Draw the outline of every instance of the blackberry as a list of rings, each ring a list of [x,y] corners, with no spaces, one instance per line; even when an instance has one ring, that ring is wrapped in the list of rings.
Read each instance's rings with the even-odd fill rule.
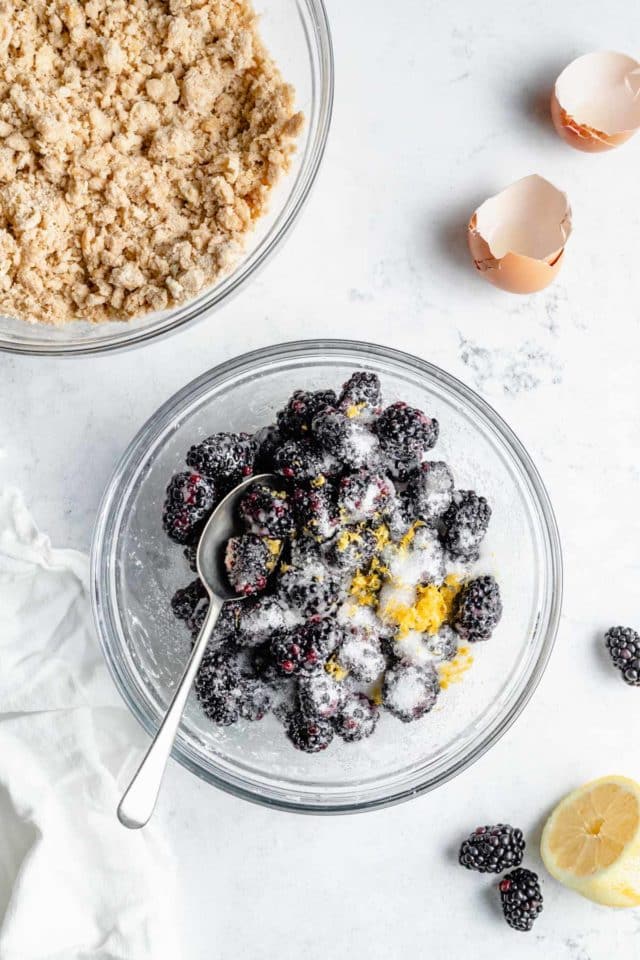
[[[459,863],[468,869],[482,872],[501,873],[521,864],[525,847],[525,842],[522,831],[507,824],[499,824],[479,827],[462,843],[459,854]]]
[[[289,716],[286,725],[286,734],[296,748],[308,753],[317,753],[327,748],[333,739],[333,728],[330,721],[316,718],[310,720],[305,718],[299,711],[294,711]]]
[[[411,543],[411,559],[412,567],[419,576],[421,584],[438,583],[444,578],[446,570],[445,565],[445,555],[436,533],[431,527],[418,525],[415,529]]]
[[[325,457],[310,441],[290,439],[286,441],[275,450],[273,457],[273,470],[287,479],[298,481],[311,480],[327,472],[330,465]]]
[[[198,636],[207,615],[209,607],[209,597],[204,587],[199,579],[195,579],[187,587],[177,590],[171,600],[172,611],[177,618],[183,621],[194,639]],[[240,604],[233,602],[227,602],[223,607],[215,626],[210,643],[211,647],[218,646],[225,643],[235,642],[237,635],[239,619]]]
[[[290,676],[302,673],[310,673],[321,668],[336,646],[340,638],[339,630],[332,621],[319,618],[314,618],[306,623],[289,631],[278,631],[272,635],[270,642],[270,653],[272,662],[278,674],[282,676]]]
[[[441,518],[442,525],[441,536],[442,542],[452,556],[463,560],[474,561],[479,557],[479,546],[485,535],[491,516],[491,509],[485,498],[468,489],[455,492],[451,503]]]
[[[340,708],[345,698],[345,689],[344,684],[337,681],[325,671],[318,671],[310,675],[301,677],[298,684],[298,701],[301,713],[307,719],[328,719],[334,716]]]
[[[410,477],[407,485],[406,494],[412,506],[413,515],[429,523],[436,521],[447,509],[451,504],[454,488],[454,479],[451,471],[447,464],[441,461],[434,462],[426,461],[421,464],[417,472]]]
[[[284,600],[287,605],[299,610],[307,616],[319,615],[326,616],[334,612],[341,598],[341,586],[333,573],[321,563],[311,561],[304,567],[299,569],[294,567],[281,575],[278,581],[278,595]]]
[[[406,491],[402,490],[397,492],[396,497],[390,501],[384,513],[383,521],[387,526],[392,539],[397,540],[401,539],[409,530],[416,518],[413,511],[413,506],[406,495]]]
[[[534,922],[543,909],[543,898],[537,874],[527,869],[517,868],[504,876],[498,885],[505,921],[514,929],[525,932],[531,930]]]
[[[212,480],[194,472],[182,472],[173,476],[167,488],[163,512],[163,525],[166,532],[171,539],[180,544],[190,544],[196,541],[218,501],[218,492]]]
[[[320,449],[343,465],[355,469],[374,463],[379,459],[379,445],[375,436],[366,427],[339,411],[330,411],[318,414],[314,419],[312,425],[313,436]]]
[[[211,653],[206,651],[195,680],[196,694],[207,717],[215,723],[222,725],[230,725],[236,722],[240,715],[240,705],[242,685],[242,677],[236,662],[223,652],[215,651]]]
[[[420,718],[433,708],[440,690],[437,672],[433,666],[429,665],[422,667],[401,663],[386,670],[382,693],[383,704],[390,713],[404,722],[410,722]]]
[[[424,454],[436,444],[439,431],[438,420],[429,417],[421,411],[402,402],[396,402],[385,409],[374,425],[383,451],[392,467],[392,472],[401,479],[405,479],[408,471],[416,468],[424,458]]]
[[[359,371],[353,374],[344,384],[338,399],[338,407],[349,416],[356,417],[364,417],[368,418],[378,412],[382,404],[381,389],[379,378],[376,373]]]
[[[261,720],[270,711],[273,701],[273,693],[270,687],[260,679],[243,678],[238,699],[238,707],[239,715],[244,719],[252,721]]]
[[[338,523],[338,513],[334,489],[329,481],[320,476],[308,486],[299,485],[295,489],[293,495],[293,508],[297,529],[320,541],[326,541],[335,534]]]
[[[291,397],[284,409],[278,413],[277,418],[278,427],[283,435],[296,438],[305,437],[310,431],[313,418],[320,412],[328,408],[335,408],[337,401],[337,396],[333,390],[308,391],[296,390]]]
[[[286,674],[278,669],[272,653],[272,636],[253,648],[251,651],[251,663],[254,675],[267,683],[273,683],[280,679]],[[283,629],[282,634],[287,633]]]
[[[355,573],[358,569],[365,570],[369,565],[377,549],[377,540],[375,534],[369,527],[360,524],[355,526],[347,526],[342,529],[330,544],[327,553],[327,558],[331,564],[339,567],[342,571]]]
[[[249,531],[257,536],[281,539],[290,536],[295,528],[290,504],[285,491],[277,491],[268,486],[256,483],[248,491],[241,500],[238,509],[240,517]]]
[[[227,543],[225,553],[225,567],[229,582],[236,593],[248,596],[261,592],[266,588],[268,579],[276,564],[280,545],[278,540],[270,540],[250,534],[246,534],[241,536],[230,538]]]
[[[640,686],[640,636],[634,629],[617,626],[609,629],[605,635],[605,642],[614,666],[620,671],[625,682],[633,686]]]
[[[489,639],[495,627],[501,618],[503,610],[499,586],[492,576],[481,576],[471,581],[466,585],[458,596],[455,607],[453,621],[453,627],[462,639],[471,642],[476,642]]]
[[[338,503],[341,517],[345,523],[352,524],[363,522],[372,518],[386,507],[394,492],[393,484],[389,479],[377,473],[373,473],[363,469],[355,473],[343,476],[340,481],[338,488]]]
[[[267,472],[273,472],[275,451],[284,443],[284,438],[279,430],[274,424],[263,429],[257,432],[254,438],[256,450],[254,469],[256,473]]]
[[[244,647],[255,647],[264,641],[269,635],[277,630],[285,630],[296,623],[293,616],[274,596],[267,595],[249,599],[237,605],[240,609],[237,642]]]
[[[196,561],[197,555],[198,543],[187,545],[184,549],[183,554],[191,571],[197,574],[197,565]]]
[[[203,474],[216,480],[224,493],[253,474],[255,455],[255,442],[248,433],[226,433],[222,432],[210,436],[198,444],[192,446],[187,454],[186,461],[189,466]]]
[[[177,619],[181,620],[188,624],[193,618],[199,606],[204,602],[208,608],[209,601],[208,594],[201,580],[197,578],[189,583],[186,587],[178,589],[174,594],[171,600],[171,607],[173,612]]]
[[[458,637],[456,633],[448,624],[444,624],[436,635],[425,635],[426,646],[429,652],[439,660],[450,661],[456,656],[458,645]]]
[[[333,722],[336,733],[346,742],[356,742],[371,736],[375,729],[379,718],[379,709],[364,693],[354,693],[349,695]]]
[[[335,658],[339,665],[348,671],[351,676],[356,680],[367,683],[374,682],[385,669],[386,662],[381,650],[379,641],[368,631],[356,628],[352,628],[336,652]]]

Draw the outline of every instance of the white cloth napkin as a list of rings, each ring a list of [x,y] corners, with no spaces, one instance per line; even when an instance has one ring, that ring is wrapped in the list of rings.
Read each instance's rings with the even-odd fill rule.
[[[72,550],[56,550],[37,529],[17,490],[0,492],[0,960],[175,960],[179,957],[174,866],[151,825],[142,831],[129,832],[118,823],[115,813],[119,792],[116,779],[144,747],[144,735],[122,704],[104,665],[92,624],[88,590],[88,562],[85,556]]]

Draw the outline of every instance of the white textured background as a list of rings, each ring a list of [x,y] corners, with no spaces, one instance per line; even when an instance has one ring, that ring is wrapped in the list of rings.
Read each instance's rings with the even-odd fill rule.
[[[638,730],[640,692],[625,687],[605,660],[598,635],[614,621],[640,626],[638,507],[640,468],[640,288],[638,268],[640,138],[608,156],[577,155],[554,136],[546,110],[547,91],[562,65],[583,51],[608,47],[640,55],[640,15],[627,0],[494,0],[493,4],[434,0],[328,0],[337,56],[337,95],[332,136],[316,189],[295,234],[253,285],[213,319],[141,352],[69,361],[0,358],[0,481],[20,484],[40,525],[58,544],[88,548],[98,499],[125,445],[161,402],[200,372],[240,352],[274,342],[320,335],[368,339],[412,351],[448,369],[481,392],[513,426],[538,463],[556,508],[565,550],[566,598],[558,645],[542,684],[524,715],[487,757],[436,793],[391,810],[350,818],[305,818],[269,812],[217,793],[173,765],[161,799],[159,815],[177,855],[186,904],[184,957],[195,960],[385,960],[416,955],[441,960],[466,956],[606,960],[638,956],[640,911],[613,912],[582,901],[546,878],[544,912],[533,933],[521,936],[502,924],[489,880],[455,866],[455,846],[469,827],[502,819],[522,825],[530,839],[529,865],[538,868],[536,846],[543,815],[565,790],[589,778],[611,772],[640,777]],[[536,171],[568,191],[574,210],[574,231],[560,278],[549,291],[531,298],[513,298],[482,283],[467,262],[464,226],[476,203],[518,177]]]

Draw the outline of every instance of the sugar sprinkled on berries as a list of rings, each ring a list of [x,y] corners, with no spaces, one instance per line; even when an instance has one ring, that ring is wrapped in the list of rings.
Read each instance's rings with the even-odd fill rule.
[[[476,560],[492,513],[487,501],[474,491],[456,491],[449,464],[427,459],[440,433],[437,419],[400,401],[384,408],[379,377],[370,371],[355,371],[337,395],[333,390],[296,390],[272,423],[252,435],[241,433],[216,433],[194,444],[187,453],[187,469],[170,482],[162,520],[169,536],[183,546],[188,564],[195,570],[198,539],[211,512],[229,489],[255,472],[276,473],[281,479],[277,485],[256,482],[244,495],[238,508],[238,534],[228,541],[225,558],[228,580],[242,602],[226,603],[196,682],[196,693],[208,718],[221,725],[258,720],[270,713],[282,723],[295,748],[314,754],[328,747],[334,735],[350,745],[372,735],[382,715],[408,724],[428,715],[435,705],[460,642],[486,639],[498,623],[503,608],[498,585],[491,576],[468,578],[471,563]],[[195,638],[208,612],[209,596],[198,579],[175,593],[171,609]],[[630,684],[638,666],[634,636],[613,637],[611,654]],[[453,570],[463,581],[447,578]]]

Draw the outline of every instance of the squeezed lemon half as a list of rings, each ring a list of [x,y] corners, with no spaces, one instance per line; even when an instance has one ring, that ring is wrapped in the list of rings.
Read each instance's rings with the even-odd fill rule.
[[[608,776],[588,783],[569,794],[556,807],[545,824],[541,841],[541,853],[543,861],[550,874],[566,886],[595,902],[616,907],[640,906],[640,784],[626,777]]]

